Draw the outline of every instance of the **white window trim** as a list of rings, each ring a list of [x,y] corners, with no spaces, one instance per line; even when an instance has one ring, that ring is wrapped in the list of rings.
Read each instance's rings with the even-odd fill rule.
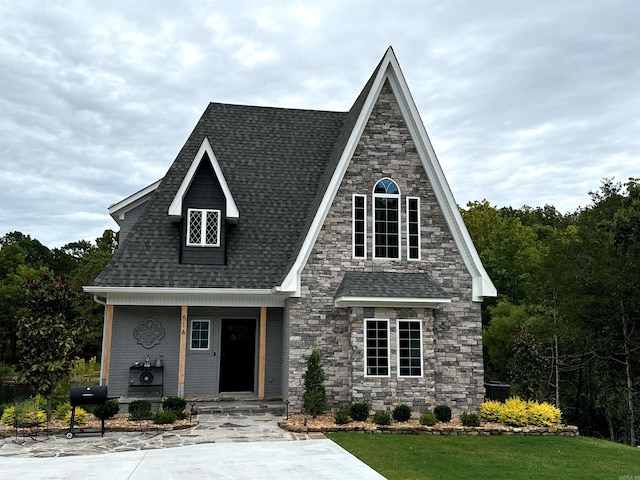
[[[372,254],[374,259],[385,260],[400,260],[402,256],[401,248],[402,244],[401,209],[402,209],[401,200],[401,191],[399,185],[392,179],[388,177],[384,177],[375,183],[373,189],[382,180],[387,178],[395,183],[398,189],[398,194],[385,194],[372,192],[372,250],[373,250]],[[375,233],[376,223],[376,205],[375,198],[394,198],[398,200],[397,205],[398,203],[398,257],[376,257],[376,237]]]
[[[220,247],[220,242],[222,223],[221,210],[209,209],[189,208],[187,212],[187,223],[186,244],[187,246],[206,247]],[[218,219],[218,232],[215,244],[209,244],[205,243],[206,238],[207,216],[208,213],[217,213]],[[201,242],[197,243],[190,242],[191,224],[190,213],[194,211],[198,211],[202,213],[203,218],[201,224],[201,229],[200,236]]]
[[[364,376],[367,378],[387,378],[391,376],[391,362],[390,349],[391,345],[390,328],[390,323],[389,319],[373,318],[365,319],[363,324],[364,330],[363,334],[364,342]],[[387,375],[369,375],[367,372],[367,321],[382,321],[386,322],[387,328],[387,353],[388,365],[387,367],[388,371]]]
[[[421,261],[421,254],[422,250],[421,245],[421,214],[420,197],[406,197],[406,239],[407,261]],[[410,258],[411,251],[410,244],[410,229],[409,212],[409,208],[410,200],[416,200],[417,202],[418,233],[418,258]]]
[[[196,319],[198,318],[190,320],[189,343],[189,349],[192,351],[207,351],[211,349],[212,333],[211,327],[211,323],[212,323],[210,319]],[[209,335],[208,338],[207,347],[203,348],[199,347],[200,348],[193,347],[193,328],[194,322],[204,323],[208,323],[208,331]]]
[[[352,197],[352,259],[366,259],[367,257],[367,200],[367,196],[359,194],[353,194]],[[356,222],[356,198],[362,198],[364,202],[364,229],[363,233],[364,237],[364,256],[356,256],[356,230],[355,226]]]
[[[424,361],[423,328],[421,320],[413,319],[396,319],[396,348],[397,346],[396,354],[397,374],[398,378],[422,378],[424,375]],[[401,375],[400,360],[401,360],[400,349],[400,328],[399,323],[402,322],[418,323],[420,331],[420,368],[421,372],[419,376],[417,375]]]

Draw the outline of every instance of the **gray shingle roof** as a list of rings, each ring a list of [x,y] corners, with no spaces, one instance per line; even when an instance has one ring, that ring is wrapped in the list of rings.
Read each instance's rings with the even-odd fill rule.
[[[248,106],[213,103],[209,105],[148,203],[146,209],[110,262],[94,281],[92,286],[105,287],[233,288],[271,288],[281,283],[293,264],[301,247],[381,65],[381,60],[349,112],[336,112]],[[180,236],[179,223],[173,223],[166,212],[205,137],[209,140],[240,213],[239,222],[229,228],[227,240],[227,264],[218,266],[186,264],[179,264]]]
[[[354,272],[346,272],[334,298],[346,297],[391,298],[436,299],[448,299],[452,298],[426,273],[400,273],[378,272]]]

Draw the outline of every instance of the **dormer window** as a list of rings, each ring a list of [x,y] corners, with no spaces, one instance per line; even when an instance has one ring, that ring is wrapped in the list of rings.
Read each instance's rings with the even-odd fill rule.
[[[216,247],[220,247],[220,210],[192,209],[188,209],[187,242],[187,246]]]

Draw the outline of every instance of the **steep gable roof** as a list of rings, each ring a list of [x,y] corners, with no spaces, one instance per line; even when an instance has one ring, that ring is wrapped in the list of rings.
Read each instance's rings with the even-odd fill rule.
[[[328,170],[332,176],[326,187],[324,194],[291,268],[282,282],[276,289],[294,295],[300,295],[300,277],[351,159],[385,81],[389,83],[399,103],[400,108],[426,172],[463,260],[473,279],[472,291],[474,300],[479,301],[486,296],[496,296],[496,290],[481,262],[462,218],[419,114],[392,48],[389,47],[351,111],[350,122],[343,127],[342,135],[348,134],[348,138],[344,139],[344,148],[334,151],[334,155],[339,154],[335,168]]]

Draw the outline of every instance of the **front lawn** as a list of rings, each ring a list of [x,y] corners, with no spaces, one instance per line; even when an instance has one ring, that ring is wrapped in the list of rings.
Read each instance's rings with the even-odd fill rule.
[[[367,434],[352,432],[337,432],[326,435],[331,439],[389,479],[492,479],[558,479],[567,480],[640,478],[640,449],[585,437],[534,436],[458,436]]]

